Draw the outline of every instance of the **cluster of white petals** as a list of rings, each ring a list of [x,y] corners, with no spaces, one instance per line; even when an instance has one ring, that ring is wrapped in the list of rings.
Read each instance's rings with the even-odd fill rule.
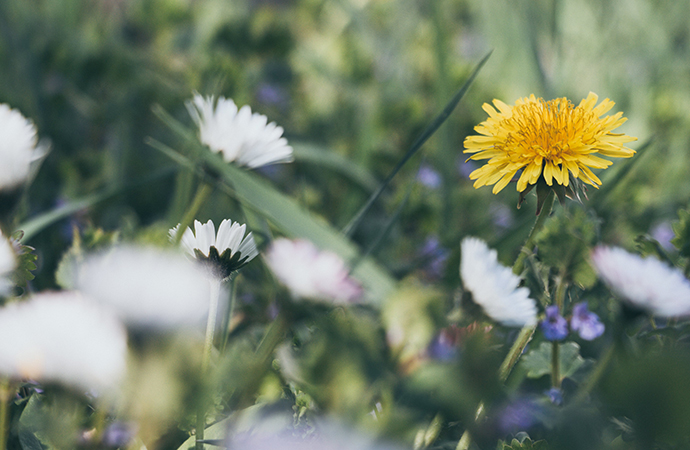
[[[115,316],[74,292],[38,294],[28,301],[10,304],[0,309],[0,373],[6,376],[62,383],[86,391],[95,390],[100,393],[115,392],[123,378],[126,367],[127,339],[124,327]]]
[[[16,254],[10,241],[0,232],[0,295],[6,295],[11,290],[12,282],[9,277],[11,273],[16,267],[17,262],[16,258]]]
[[[344,303],[356,301],[362,295],[362,287],[348,275],[348,270],[342,259],[335,253],[328,251],[321,251],[309,241],[299,239],[295,240],[282,238],[274,240],[266,254],[266,262],[281,283],[285,285],[295,298]]]
[[[160,329],[200,325],[208,314],[209,306],[210,284],[206,271],[197,264],[178,252],[149,248],[141,248],[124,246],[87,257],[77,270],[76,287],[91,298],[113,309],[123,321],[134,327],[148,327]]]
[[[513,273],[511,269],[500,264],[497,259],[497,252],[489,248],[482,240],[468,236],[461,242],[461,261],[460,272],[465,289],[471,292],[474,302],[481,306],[487,315],[496,321],[507,326],[517,326],[534,325],[537,320],[537,310],[535,301],[529,297],[530,293],[526,287],[518,287],[521,279]]]
[[[188,103],[188,109],[192,117],[199,127],[201,142],[208,146],[212,151],[221,153],[225,161],[234,162],[239,165],[255,168],[269,164],[288,162],[292,161],[292,148],[287,144],[287,140],[282,137],[283,128],[278,126],[273,122],[269,123],[266,116],[256,113],[252,113],[250,107],[246,105],[239,109],[233,100],[220,97],[214,107],[214,98],[195,94],[193,100]]]
[[[37,148],[38,139],[36,126],[18,111],[10,108],[7,104],[0,104],[0,190],[16,187],[23,182],[29,174],[31,162],[42,153]]]
[[[188,227],[184,232],[181,241],[182,246],[192,257],[196,257],[195,250],[198,250],[204,257],[209,257],[211,248],[215,248],[219,255],[223,255],[227,250],[231,251],[227,257],[238,254],[240,259],[245,263],[258,256],[258,251],[251,231],[245,237],[246,225],[226,219],[221,222],[216,235],[215,226],[211,220],[204,224],[196,220],[194,222],[194,232]],[[179,229],[179,225],[170,230],[170,237],[174,238]]]
[[[690,282],[681,271],[668,265],[653,257],[641,258],[622,249],[601,246],[594,249],[592,259],[595,268],[599,275],[617,294],[637,307],[647,310],[653,314],[662,317],[690,316]]]

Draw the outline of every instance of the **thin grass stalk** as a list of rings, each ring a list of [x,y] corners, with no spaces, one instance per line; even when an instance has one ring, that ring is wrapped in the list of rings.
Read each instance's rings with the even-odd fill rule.
[[[0,450],[6,450],[9,433],[9,403],[11,392],[9,379],[3,378],[0,382]]]
[[[200,208],[213,190],[210,184],[202,182],[197,189],[194,200],[182,220],[175,236],[174,241],[175,245],[179,244],[185,231],[192,223]]]

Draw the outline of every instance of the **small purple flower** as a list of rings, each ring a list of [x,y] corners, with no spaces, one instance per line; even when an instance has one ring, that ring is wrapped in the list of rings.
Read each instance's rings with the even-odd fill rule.
[[[546,339],[552,341],[562,340],[568,335],[568,325],[566,320],[560,315],[558,306],[553,305],[546,308],[546,318],[542,321],[540,325]]]
[[[501,431],[505,433],[513,433],[527,430],[533,426],[539,421],[538,417],[542,411],[541,408],[533,399],[527,397],[525,398],[520,398],[507,405],[499,412],[498,419],[498,425]]]
[[[434,189],[438,189],[441,185],[442,179],[439,173],[427,164],[423,164],[420,168],[417,175],[417,179],[420,183],[429,188]]]
[[[585,340],[592,340],[602,335],[605,329],[604,325],[595,313],[588,311],[587,304],[586,302],[580,302],[573,307],[573,315],[570,322],[571,329],[578,332],[580,337]]]
[[[441,330],[437,336],[432,340],[427,349],[427,354],[433,359],[444,361],[448,361],[453,359],[457,352],[458,331],[457,327],[451,327]]]
[[[433,236],[429,236],[425,241],[418,254],[425,262],[424,271],[427,276],[432,279],[439,279],[445,274],[446,263],[450,253],[448,249],[442,246],[437,237]]]
[[[562,405],[563,401],[563,393],[559,388],[553,387],[544,393],[546,394],[546,395],[549,399],[551,403],[557,406],[558,406]]]
[[[102,442],[106,447],[121,448],[126,448],[137,433],[137,427],[134,423],[119,422],[115,422],[111,424],[103,431]]]

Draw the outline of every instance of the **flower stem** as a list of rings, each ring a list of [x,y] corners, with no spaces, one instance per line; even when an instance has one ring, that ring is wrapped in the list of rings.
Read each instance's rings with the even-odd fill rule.
[[[559,341],[552,341],[552,364],[551,379],[552,387],[556,388],[560,388],[561,383],[560,376],[560,370],[559,347]]]
[[[215,327],[218,309],[220,288],[220,280],[209,280],[210,286],[210,301],[205,340],[203,352],[201,370],[202,378],[206,376],[208,371],[215,332]],[[197,411],[196,430],[195,428],[196,438],[196,450],[204,450],[204,444],[197,441],[203,440],[204,436],[204,430],[206,423],[206,404],[204,395]]]
[[[205,202],[212,191],[212,186],[206,183],[202,182],[197,189],[195,196],[189,209],[184,216],[177,231],[174,243],[176,246],[181,240],[185,230],[190,226],[203,203]]]
[[[601,378],[612,360],[615,353],[616,345],[615,340],[605,351],[586,383],[580,388],[575,396],[574,401],[577,402],[584,400],[589,395]]]
[[[224,352],[228,342],[229,338],[231,322],[234,314],[235,305],[236,301],[236,281],[235,283],[236,274],[234,273],[229,277],[228,281],[230,285],[230,298],[228,307],[226,317],[224,321],[222,334],[220,336],[221,341],[220,344],[221,348],[221,352]]]
[[[9,418],[8,409],[11,392],[9,379],[3,378],[0,382],[0,450],[6,450],[9,433]]]
[[[554,201],[554,194],[553,190],[549,190],[542,209],[537,217],[536,221],[527,238],[513,266],[513,272],[518,275],[520,275],[524,268],[524,262],[528,255],[532,252],[534,245],[534,241],[537,233],[543,228],[544,224],[552,209]]]

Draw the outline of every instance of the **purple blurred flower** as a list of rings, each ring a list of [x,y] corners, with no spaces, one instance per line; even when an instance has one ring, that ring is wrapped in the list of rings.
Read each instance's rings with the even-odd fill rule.
[[[544,393],[546,394],[546,395],[549,399],[551,403],[558,406],[562,405],[563,401],[563,393],[559,388],[553,387]]]
[[[103,444],[108,447],[119,448],[126,448],[137,433],[137,427],[134,423],[118,422],[114,422],[107,427],[103,432],[102,441]]]
[[[450,253],[449,250],[441,245],[437,237],[431,236],[425,240],[424,244],[417,254],[425,261],[424,271],[427,276],[432,279],[438,279],[442,277],[445,271],[446,263]]]
[[[573,315],[570,322],[570,326],[573,331],[577,331],[580,337],[585,340],[592,340],[602,335],[604,331],[605,327],[596,314],[588,310],[586,302],[579,302],[573,308]]]
[[[433,189],[437,189],[441,186],[442,180],[441,175],[428,164],[422,164],[419,170],[417,175],[417,179],[420,183],[429,188]]]
[[[675,248],[671,242],[675,235],[670,223],[665,221],[656,224],[650,231],[651,236],[666,250],[672,250]]]
[[[560,314],[558,306],[553,305],[546,308],[546,318],[539,324],[547,340],[555,341],[564,339],[568,333],[568,326],[567,322]]]
[[[495,226],[501,229],[507,229],[512,226],[514,221],[513,218],[512,210],[505,205],[501,203],[493,203],[489,208],[489,212],[491,216],[492,221]]]
[[[288,100],[288,96],[284,90],[284,89],[274,85],[266,83],[261,83],[257,89],[256,96],[258,101],[265,104],[280,105],[284,103]]]
[[[428,346],[427,353],[430,358],[442,361],[447,361],[453,359],[457,353],[458,331],[457,326],[453,326],[444,329],[443,328]]]
[[[530,428],[538,422],[538,416],[542,413],[540,405],[530,398],[520,398],[507,405],[499,412],[498,419],[498,425],[501,431],[505,433],[514,433],[518,431],[524,431]]]

